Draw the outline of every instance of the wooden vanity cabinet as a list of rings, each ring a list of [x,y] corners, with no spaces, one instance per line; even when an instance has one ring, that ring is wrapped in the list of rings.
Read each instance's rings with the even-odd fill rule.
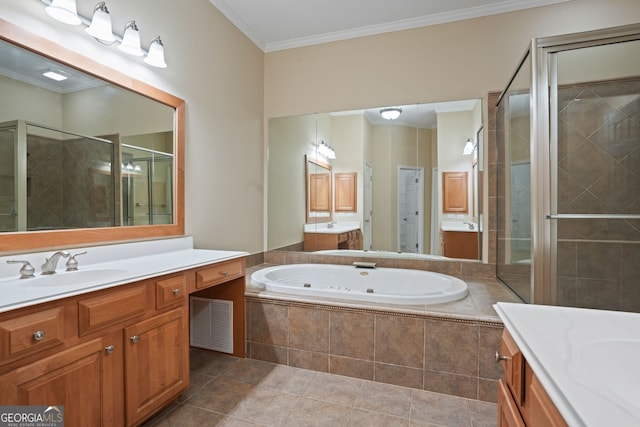
[[[478,232],[452,231],[441,231],[441,252],[445,257],[465,259],[478,259],[479,255],[478,244]]]
[[[189,387],[189,321],[188,294],[196,290],[196,275],[219,264],[207,266],[14,310],[0,314],[0,403],[4,405],[64,405],[65,426],[137,426],[175,399]],[[224,288],[224,283],[233,283],[234,292],[243,299],[234,303],[244,320],[244,259],[224,264],[226,269],[239,263],[240,272],[234,272],[233,277],[215,281],[217,287]],[[244,349],[244,323],[243,319],[233,330],[243,332],[239,335]]]
[[[332,250],[337,249],[349,249],[362,250],[362,243],[361,232],[359,229],[341,233],[304,233],[304,251]]]
[[[498,360],[502,365],[504,370],[503,378],[498,381],[498,427],[567,427],[566,423],[526,361],[509,332],[505,329],[502,336],[500,352],[496,355]]]

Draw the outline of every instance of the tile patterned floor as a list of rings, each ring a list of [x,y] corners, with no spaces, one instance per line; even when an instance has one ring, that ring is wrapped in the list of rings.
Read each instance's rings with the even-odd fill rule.
[[[318,372],[249,359],[240,359],[195,348],[191,348],[191,387],[177,401],[146,423],[144,427],[187,426],[221,426],[225,427],[276,426],[296,427],[300,426],[427,427],[445,426],[456,427],[496,427],[497,408],[495,404],[425,391]]]

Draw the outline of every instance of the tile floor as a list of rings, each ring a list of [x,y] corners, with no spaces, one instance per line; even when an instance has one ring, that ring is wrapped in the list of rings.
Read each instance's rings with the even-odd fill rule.
[[[144,427],[159,426],[226,426],[337,426],[392,427],[396,426],[427,427],[445,426],[456,427],[496,426],[497,408],[495,404],[425,391],[307,370],[250,359],[241,359],[191,347],[191,387],[179,400],[147,422]]]

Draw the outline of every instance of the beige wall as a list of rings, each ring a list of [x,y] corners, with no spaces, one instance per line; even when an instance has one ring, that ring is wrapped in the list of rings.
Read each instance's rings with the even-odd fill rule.
[[[64,25],[49,18],[44,11],[44,4],[39,1],[0,0],[0,17],[124,73],[186,100],[186,233],[194,236],[196,247],[257,252],[263,250],[263,138],[263,53],[206,0],[190,0],[186,2],[167,0],[110,0],[108,4],[117,34],[122,34],[122,29],[128,20],[135,19],[141,31],[142,43],[146,47],[153,36],[161,35],[165,45],[168,69],[158,69],[145,65],[141,59],[122,54],[115,46],[103,46],[86,35],[83,28]],[[96,2],[80,0],[78,4],[79,13],[89,17]]]

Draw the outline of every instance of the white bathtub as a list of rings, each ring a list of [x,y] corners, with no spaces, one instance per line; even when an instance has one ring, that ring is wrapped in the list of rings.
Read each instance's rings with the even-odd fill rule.
[[[342,265],[320,264],[291,264],[264,268],[253,273],[251,277],[252,284],[274,292],[307,296],[325,297],[372,302],[412,305],[449,302],[464,298],[468,292],[466,282],[454,277],[427,271],[404,269],[382,268],[368,269]]]

